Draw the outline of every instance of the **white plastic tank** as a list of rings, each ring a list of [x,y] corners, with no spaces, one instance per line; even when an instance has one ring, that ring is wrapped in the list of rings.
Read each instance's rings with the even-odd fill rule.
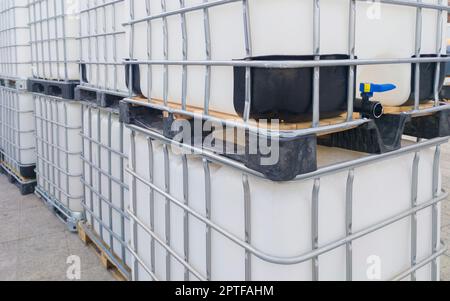
[[[78,65],[79,57],[79,49],[77,40],[79,29],[79,4],[78,0],[63,0],[59,1],[47,0],[29,0],[30,27],[31,35],[33,66],[33,77],[51,80],[74,80],[79,79],[79,69]]]
[[[84,0],[80,0],[80,15],[81,29],[80,33],[81,53],[81,61],[88,62],[86,65],[86,84],[104,90],[119,92],[127,92],[125,80],[125,67],[122,63],[123,59],[128,57],[128,50],[126,46],[125,31],[123,24],[127,19],[128,14],[125,8],[125,0],[119,1],[104,0],[100,1]],[[91,64],[96,61],[99,64]]]
[[[16,90],[4,87],[0,87],[0,123],[1,127],[0,136],[0,148],[4,155],[5,163],[15,172],[20,173],[20,167],[33,166],[36,162],[35,144],[34,133],[35,128],[34,115],[34,105],[32,95],[26,92]]]
[[[312,251],[312,195],[314,179],[297,182],[277,183],[249,176],[250,199],[251,245],[264,253],[281,257],[292,257]],[[413,152],[395,158],[355,168],[354,173],[352,214],[353,218],[353,234],[410,209]],[[354,241],[352,246],[353,258],[353,280],[371,280],[371,273],[367,273],[375,257],[381,263],[379,280],[387,280],[410,268],[410,256],[411,218],[405,218]],[[229,167],[210,163],[211,195],[211,221],[245,241],[244,196],[242,173]],[[319,247],[336,241],[346,236],[346,187],[348,171],[321,176],[318,203],[318,227]],[[151,190],[138,179],[136,183],[137,206],[135,210],[137,217],[150,229],[153,214],[155,234],[164,242],[166,237],[167,221],[170,225],[170,246],[180,258],[184,258],[183,211],[172,203],[170,207],[170,222],[165,217],[165,198],[154,190],[154,210],[152,215],[150,208]],[[211,258],[211,280],[245,280],[245,250],[212,229]],[[186,202],[183,193],[183,168],[181,156],[169,146],[169,186],[165,182],[164,153],[162,143],[155,141],[151,144],[153,151],[153,179],[156,186],[181,202]],[[311,259],[301,264],[287,265],[270,264],[251,255],[251,280],[313,280]],[[188,171],[189,191],[187,197],[188,206],[202,216],[206,216],[205,175],[202,160],[197,157],[188,156]],[[201,275],[206,276],[206,225],[191,216],[189,220],[188,241],[188,261]],[[319,280],[346,280],[346,252],[345,245],[319,256]],[[421,204],[432,199],[432,175],[434,148],[420,150],[420,157],[417,202]],[[431,256],[432,244],[432,232],[431,207],[417,214],[418,229],[417,256],[419,261]],[[146,180],[150,180],[149,165],[150,151],[147,136],[136,133],[136,160],[137,174]],[[338,149],[319,147],[319,165],[323,166],[339,161],[345,161],[360,158],[362,154]],[[152,267],[151,237],[138,225],[137,240],[137,253],[148,268]],[[160,280],[166,280],[166,250],[155,242],[155,275]],[[184,267],[171,256],[170,280],[184,280]],[[429,264],[417,271],[417,280],[429,280],[432,271]],[[137,269],[138,280],[152,280],[147,272],[139,263]],[[191,275],[190,280],[197,279]]]
[[[87,104],[83,108],[83,134],[86,138],[84,142],[83,154],[84,160],[85,204],[94,215],[92,219],[90,212],[86,211],[86,219],[91,225],[96,233],[113,251],[125,264],[130,265],[130,256],[127,250],[124,259],[123,255],[122,242],[117,239],[119,236],[126,245],[128,241],[130,232],[128,219],[124,215],[129,205],[128,178],[125,169],[128,164],[126,154],[129,147],[130,134],[128,129],[120,123],[117,113],[113,113],[109,110],[94,108]],[[115,234],[111,236],[109,231],[105,229],[104,225]],[[101,220],[105,224],[101,225],[97,219]]]
[[[28,5],[28,0],[5,0],[0,3],[0,76],[19,78],[28,78],[31,74],[30,39],[28,12],[27,3]]]
[[[313,55],[313,0],[248,0],[249,9],[251,56],[274,55]],[[400,58],[411,58],[415,52],[415,21],[416,11],[413,7],[357,1],[356,32],[356,56],[361,59]],[[135,23],[132,36],[131,26],[126,27],[128,38],[134,37],[131,44],[133,48],[132,58],[139,60],[208,60],[205,36],[204,10],[200,9],[185,14],[187,54],[183,56],[183,16],[177,13],[166,17]],[[208,8],[211,60],[240,60],[246,57],[243,5],[240,0],[215,6]],[[320,54],[349,54],[349,1],[320,0]],[[382,102],[387,105],[401,105],[409,99],[411,87],[411,64],[402,65],[358,67],[357,82],[393,83],[397,85],[398,89],[383,96]],[[233,103],[233,67],[211,67],[211,98],[210,109],[227,113],[235,114]],[[140,68],[140,88],[144,96],[160,100],[164,98],[164,66],[160,65],[149,66],[142,64]],[[187,105],[204,107],[206,68],[202,66],[188,66],[187,71]],[[133,19],[139,19],[160,14],[164,11],[170,12],[181,8],[180,1],[169,1],[152,0],[148,1],[134,1]],[[423,17],[422,54],[436,54],[436,44],[437,12],[429,9],[423,9]],[[172,102],[181,103],[182,93],[182,66],[168,66],[168,76],[167,99]],[[185,0],[183,6],[188,7],[204,4],[204,0]],[[164,39],[165,27],[167,32],[167,50]],[[437,4],[438,0],[427,0],[424,2]],[[443,41],[445,44],[445,29]]]
[[[37,174],[38,188],[44,192],[56,202],[72,212],[83,212],[82,204],[83,194],[83,186],[81,181],[82,171],[81,150],[82,152],[82,141],[80,136],[82,111],[81,104],[54,97],[37,94],[34,94],[36,121]]]

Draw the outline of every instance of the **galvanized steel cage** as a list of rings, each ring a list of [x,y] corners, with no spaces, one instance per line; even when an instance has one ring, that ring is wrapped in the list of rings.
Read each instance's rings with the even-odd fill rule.
[[[25,78],[29,76],[31,71],[30,51],[29,40],[29,33],[27,9],[27,0],[5,0],[0,3],[0,76],[8,78]]]
[[[415,100],[413,112],[417,113],[434,112],[449,109],[449,104],[440,102],[438,81],[440,72],[440,64],[437,64],[434,89],[434,108],[420,109],[419,89],[420,85],[420,63],[431,63],[448,62],[450,58],[441,56],[444,13],[450,11],[450,7],[441,0],[439,5],[410,0],[379,0],[380,3],[404,7],[416,8],[415,49],[415,57],[401,58],[371,59],[356,59],[355,52],[356,13],[357,2],[366,0],[355,0],[341,1],[350,4],[348,42],[348,54],[351,59],[341,60],[319,60],[320,50],[320,0],[313,0],[313,50],[317,60],[305,61],[255,61],[211,60],[210,9],[227,5],[231,3],[242,3],[242,25],[244,29],[244,43],[247,58],[252,56],[251,33],[248,0],[213,0],[187,7],[184,1],[180,1],[179,9],[167,10],[166,0],[161,1],[162,13],[153,13],[150,5],[146,1],[147,17],[136,18],[135,0],[129,0],[129,21],[125,23],[128,29],[130,47],[129,51],[130,60],[124,62],[128,65],[148,66],[149,91],[152,89],[152,67],[156,66],[164,68],[164,75],[163,84],[164,88],[163,104],[135,100],[130,97],[127,101],[134,104],[143,105],[163,111],[220,123],[239,128],[243,128],[258,132],[257,128],[249,123],[251,106],[251,68],[314,68],[312,109],[312,121],[311,128],[279,132],[274,134],[286,137],[297,137],[312,134],[319,134],[347,129],[361,125],[369,121],[365,118],[355,119],[353,102],[354,98],[353,89],[355,82],[355,74],[357,66],[370,65],[407,64],[415,64]],[[245,83],[245,108],[242,122],[230,120],[223,120],[210,114],[211,80],[211,70],[215,67],[242,67],[246,68]],[[341,123],[329,125],[321,125],[319,88],[320,84],[320,68],[328,66],[349,66],[347,113],[347,118]],[[186,15],[193,12],[202,13],[204,17],[205,49],[206,57],[202,60],[188,60],[188,52],[186,22]],[[188,82],[188,67],[205,67],[205,86],[203,114],[196,113],[187,109],[186,94]],[[422,15],[424,9],[437,10],[437,30],[436,57],[420,57],[421,51],[422,29]],[[163,31],[164,59],[154,60],[150,51],[151,43],[151,32],[149,28],[145,43],[140,41],[145,37],[135,36],[135,27],[140,24],[147,24],[150,29],[151,21],[162,21]],[[178,60],[169,59],[167,19],[175,17],[179,19],[182,34],[183,58]],[[183,68],[182,77],[182,87],[181,108],[177,109],[169,106],[168,92],[169,82],[169,67],[176,67]],[[147,59],[136,59],[135,54],[137,38],[147,52]],[[130,83],[135,82],[133,68],[129,68]],[[129,85],[129,95],[133,96],[135,86]]]
[[[122,272],[128,274],[126,267],[129,257],[126,246],[129,235],[129,220],[126,210],[128,206],[128,183],[125,168],[128,163],[128,146],[126,142],[129,135],[124,125],[118,121],[118,117],[116,111],[96,107],[91,104],[83,104],[83,128],[82,132],[83,144],[82,159],[84,163],[83,168],[84,199],[83,206],[86,213],[86,220],[100,238],[121,261],[118,265]],[[107,119],[106,128],[104,123],[102,119]],[[113,141],[113,136],[118,137],[118,140]],[[106,138],[103,132],[106,131]]]
[[[125,67],[121,62],[126,56],[127,52],[122,45],[125,40],[125,31],[122,24],[125,20],[124,4],[125,0],[113,0],[89,1],[83,0],[83,5],[80,10],[80,34],[79,38],[80,56],[80,86],[88,88],[113,93],[126,96],[128,92],[125,82]]]
[[[31,95],[24,91],[14,89],[5,87],[0,87],[0,126],[1,130],[0,135],[0,148],[3,158],[3,163],[19,176],[27,176],[21,174],[22,168],[34,168],[36,160],[34,135],[35,133],[34,113]]]
[[[78,5],[77,1],[58,0],[29,0],[28,5],[29,10],[31,50],[31,57],[33,72],[33,77],[51,80],[66,81],[78,79],[78,56],[76,44],[78,25],[79,20],[78,11]]]
[[[70,227],[75,230],[77,221],[81,220],[84,215],[82,211],[81,203],[83,199],[81,177],[82,177],[81,146],[81,138],[79,134],[81,130],[81,115],[79,115],[79,120],[73,121],[75,110],[79,110],[78,114],[81,114],[81,106],[82,105],[52,96],[37,94],[33,94],[35,109],[37,165],[36,169],[37,181],[36,192],[54,207],[62,216],[67,222]]]
[[[130,175],[131,203],[128,212],[131,223],[131,240],[128,248],[133,255],[133,276],[135,280],[141,279],[137,271],[141,267],[155,280],[170,280],[170,272],[167,271],[169,279],[159,279],[155,274],[155,262],[145,262],[138,250],[138,229],[151,237],[152,250],[157,245],[164,249],[169,270],[172,259],[185,267],[185,280],[211,280],[211,233],[214,232],[245,250],[245,280],[251,280],[252,258],[257,258],[266,262],[281,265],[292,265],[305,262],[311,262],[312,280],[319,280],[319,257],[345,245],[346,252],[346,280],[353,280],[352,244],[357,240],[400,221],[407,219],[411,221],[411,239],[410,268],[405,271],[399,271],[394,280],[401,280],[409,277],[414,280],[417,271],[431,263],[431,280],[439,279],[438,257],[446,251],[446,247],[439,240],[439,203],[449,195],[439,189],[439,173],[441,145],[447,142],[449,138],[439,138],[406,146],[400,150],[376,156],[367,156],[357,160],[329,165],[309,174],[298,176],[295,181],[315,180],[311,194],[311,209],[312,223],[311,227],[312,247],[311,251],[292,257],[282,257],[267,253],[252,245],[252,235],[250,215],[250,207],[252,203],[252,194],[249,187],[248,176],[252,175],[260,177],[261,175],[232,160],[217,155],[207,150],[175,142],[154,131],[129,124],[131,132],[130,165],[128,171]],[[412,164],[411,193],[410,209],[384,220],[379,221],[361,230],[353,231],[353,185],[356,168],[404,155],[416,153]],[[164,238],[155,232],[154,225],[155,216],[151,215],[150,225],[137,216],[136,207],[139,196],[136,191],[137,183],[144,185],[154,194],[159,194],[165,201],[166,232],[170,228],[171,222],[167,223],[170,215],[170,207],[174,206],[183,211],[184,238],[188,237],[190,229],[187,225],[189,219],[193,219],[206,226],[206,274],[199,271],[189,261],[189,250],[185,239],[184,253],[177,252],[170,243],[170,234]],[[211,218],[211,182],[210,167],[211,163],[229,166],[241,172],[245,204],[243,205],[245,218],[245,240],[241,239],[216,223]],[[202,159],[205,179],[205,214],[197,211],[190,206],[188,200],[178,198],[172,194],[168,180],[170,158],[166,149],[172,144]],[[318,212],[321,177],[347,171],[345,224],[346,236],[328,244],[319,246],[319,219]],[[161,187],[153,182],[151,170],[149,179],[136,171],[136,167],[140,159],[136,157],[136,137],[139,133],[151,141],[157,141],[164,144],[165,187]],[[418,168],[420,160],[420,150],[434,148],[432,184],[433,188],[433,198],[421,204],[417,203]],[[426,258],[417,259],[417,214],[431,206],[432,212],[432,247]],[[183,188],[188,184],[186,156],[182,154],[183,170]],[[151,163],[154,154],[150,151],[149,155]]]

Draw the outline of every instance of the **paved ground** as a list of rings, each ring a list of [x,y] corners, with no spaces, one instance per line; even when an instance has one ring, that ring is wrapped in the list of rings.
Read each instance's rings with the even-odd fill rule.
[[[442,266],[441,275],[442,280],[450,281],[450,199],[447,199],[442,206],[442,232],[441,230],[442,239],[446,241],[446,242],[449,247],[446,254],[441,258],[441,268]],[[442,177],[443,185],[444,189],[450,192],[450,144],[448,144],[443,147],[442,152],[442,171],[443,179]]]
[[[67,280],[67,271],[70,266],[66,262],[70,255],[77,255],[81,260],[81,280],[113,280],[112,275],[101,266],[98,258],[91,249],[84,246],[76,234],[69,233],[66,228],[45,206],[42,202],[33,195],[22,197],[15,187],[9,184],[5,176],[0,175],[0,280],[49,280],[62,281]]]

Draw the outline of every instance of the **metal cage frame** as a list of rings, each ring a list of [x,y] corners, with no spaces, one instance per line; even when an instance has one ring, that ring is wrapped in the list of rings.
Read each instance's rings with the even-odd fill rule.
[[[88,4],[87,9],[80,9],[80,17],[83,21],[84,14],[88,19],[88,31],[87,35],[82,35],[82,25],[80,21],[80,34],[78,38],[80,50],[80,86],[99,92],[106,92],[125,97],[128,95],[128,90],[121,90],[117,87],[120,80],[125,82],[125,78],[119,79],[118,72],[119,68],[126,68],[122,61],[124,59],[117,56],[117,37],[121,35],[125,37],[125,30],[116,29],[116,9],[117,4],[124,3],[125,0],[104,0],[100,3],[96,0],[92,5]],[[89,68],[89,72],[83,69],[83,65],[92,66],[97,66],[97,80],[100,76],[99,66],[112,66],[114,70],[113,78],[114,88],[112,89],[106,87],[102,87],[99,83],[91,83],[86,80],[92,78],[92,68]],[[102,26],[98,29],[96,25],[92,31],[90,23],[92,13],[97,18],[99,10],[102,10],[104,18],[101,20]],[[93,55],[90,51],[86,60],[82,53],[84,42],[88,44],[88,48],[92,50],[91,46],[94,42],[97,46],[97,52]],[[112,28],[107,28],[106,15],[105,13],[107,8],[111,8],[113,12],[114,18],[112,21]],[[112,55],[112,60],[108,61],[108,52],[106,42],[107,38],[112,38],[114,46],[111,51]],[[104,57],[100,57],[98,52],[99,44],[99,38],[104,38],[104,43],[105,53]],[[106,81],[107,81],[109,77],[107,68],[106,67],[104,76]],[[83,74],[89,77],[88,78],[84,78]]]
[[[115,111],[98,107],[88,103],[83,103],[83,129],[81,133],[83,141],[83,145],[81,157],[83,161],[83,171],[82,182],[84,186],[84,196],[82,204],[86,212],[86,219],[92,228],[97,222],[100,229],[100,233],[96,233],[100,238],[105,243],[103,229],[109,233],[110,249],[114,251],[114,239],[118,241],[121,246],[121,253],[117,255],[123,263],[117,264],[121,270],[127,274],[129,273],[122,264],[127,264],[126,255],[127,246],[125,229],[125,225],[130,220],[126,212],[125,195],[129,189],[125,182],[125,168],[128,157],[125,150],[124,133],[125,126],[121,123],[121,129],[119,134],[121,143],[121,147],[120,151],[114,150],[111,145],[112,141],[112,127],[108,126],[108,145],[101,142],[101,124],[100,116],[102,112],[108,114],[108,122],[111,126],[112,121],[112,116],[118,114]],[[117,178],[112,175],[112,155],[113,153],[119,156],[122,173],[120,179]],[[114,205],[111,199],[113,182],[121,187],[120,200],[121,203],[120,208]],[[97,115],[98,139],[92,139],[92,114],[96,109]],[[113,211],[120,215],[121,223],[120,234],[113,229]],[[101,149],[108,151],[108,163],[106,167],[101,164]],[[107,197],[102,190],[101,177],[107,177],[109,190],[108,188]],[[109,219],[105,221],[102,213],[104,203],[108,207],[109,215]],[[97,160],[99,164],[95,164],[93,157],[93,148],[97,147]],[[98,215],[95,213],[94,204],[94,194],[98,200]],[[93,180],[94,175],[98,178],[98,189],[94,187]],[[85,120],[84,111],[88,110],[89,120]],[[90,195],[90,201],[88,204],[86,196],[88,192]],[[85,142],[89,145],[86,150]]]
[[[128,247],[133,256],[133,279],[138,279],[138,266],[143,267],[154,280],[159,280],[154,272],[154,265],[149,267],[137,253],[138,227],[151,236],[152,249],[157,243],[165,249],[167,258],[166,268],[170,269],[170,258],[173,258],[185,267],[185,279],[189,281],[190,275],[199,280],[211,280],[211,232],[215,231],[244,249],[246,253],[245,269],[246,280],[251,281],[251,260],[253,256],[270,263],[285,265],[290,265],[310,261],[312,265],[312,280],[319,280],[319,256],[342,246],[346,246],[346,280],[353,280],[352,269],[352,242],[371,233],[404,219],[411,219],[411,265],[408,270],[400,272],[393,280],[401,280],[409,276],[414,280],[416,271],[431,262],[431,280],[439,280],[437,258],[446,251],[447,247],[438,241],[439,205],[449,194],[439,190],[439,172],[441,145],[448,142],[449,138],[439,138],[417,143],[389,153],[367,156],[356,160],[335,164],[321,168],[315,172],[299,176],[293,181],[303,181],[311,179],[315,180],[312,195],[312,227],[313,247],[311,251],[294,257],[285,258],[266,253],[262,250],[257,249],[251,245],[251,232],[249,211],[251,204],[251,195],[248,179],[248,174],[265,178],[241,164],[218,155],[210,151],[193,146],[173,141],[154,131],[132,125],[128,125],[131,131],[131,150],[130,157],[131,163],[127,170],[131,178],[131,204],[128,212],[131,223],[131,240]],[[392,217],[374,224],[357,232],[352,229],[352,213],[354,172],[355,168],[372,163],[400,156],[408,153],[415,153],[411,185],[412,196],[410,209]],[[178,199],[170,194],[166,176],[166,187],[159,187],[153,183],[152,179],[144,178],[136,172],[136,148],[135,141],[136,133],[143,134],[150,141],[154,140],[164,143],[165,176],[169,171],[168,145],[173,145],[202,158],[205,178],[206,215],[201,214],[192,209],[186,201]],[[184,254],[178,254],[170,245],[170,237],[159,237],[152,225],[148,225],[136,216],[137,197],[136,190],[137,181],[150,188],[151,193],[157,193],[165,198],[166,207],[166,221],[170,212],[170,203],[183,210],[184,214],[184,236],[188,235],[187,220],[193,218],[207,226],[206,238],[207,246],[206,260],[207,272],[205,276],[189,264],[186,244]],[[210,163],[226,165],[241,171],[245,203],[245,228],[246,238],[244,241],[213,222],[210,215],[211,197],[209,186],[211,182],[209,168]],[[319,248],[318,241],[319,232],[318,225],[318,206],[321,177],[343,171],[348,171],[346,191],[346,209],[345,226],[347,230],[347,236]],[[418,165],[420,161],[420,150],[435,147],[433,166],[433,198],[422,204],[417,204]],[[430,256],[420,261],[417,258],[417,213],[429,207],[432,207],[432,248]],[[183,158],[183,182],[187,184],[187,165],[186,154]]]
[[[415,101],[413,110],[404,113],[419,114],[442,111],[450,108],[450,104],[440,101],[438,81],[440,72],[440,64],[437,64],[434,89],[434,108],[420,109],[420,63],[431,63],[450,62],[450,57],[441,56],[442,44],[443,12],[450,12],[450,7],[440,0],[439,5],[424,3],[420,0],[379,0],[380,3],[417,8],[416,25],[415,58],[363,59],[357,59],[355,55],[356,9],[356,3],[363,0],[346,0],[350,3],[349,26],[349,59],[343,60],[320,60],[320,0],[310,0],[314,2],[313,17],[313,44],[315,60],[305,61],[247,61],[211,60],[209,9],[235,2],[242,2],[242,11],[246,56],[252,57],[251,33],[248,0],[206,0],[201,4],[185,7],[184,1],[180,0],[180,9],[168,11],[165,4],[167,0],[161,0],[163,12],[136,19],[134,11],[134,0],[130,0],[129,21],[123,24],[129,27],[130,42],[129,49],[130,59],[122,62],[129,66],[138,65],[158,65],[164,67],[164,89],[163,104],[159,105],[151,102],[137,101],[132,98],[135,92],[132,85],[129,85],[129,97],[125,101],[137,105],[146,106],[158,110],[211,122],[217,122],[232,127],[248,130],[261,133],[261,129],[249,123],[251,103],[251,67],[284,69],[314,67],[313,79],[312,120],[311,127],[306,129],[290,130],[282,130],[270,133],[271,135],[289,138],[315,134],[320,134],[353,128],[369,122],[367,118],[354,119],[353,88],[355,81],[356,67],[362,65],[403,64],[416,63]],[[212,116],[209,111],[211,71],[213,66],[232,67],[245,67],[245,108],[242,122],[226,120]],[[135,25],[146,21],[149,25],[152,20],[161,20],[166,21],[169,16],[179,16],[182,28],[183,60],[169,60],[167,46],[168,40],[167,23],[163,21],[163,28],[165,51],[165,60],[153,60],[149,52],[147,60],[138,60],[133,57],[134,51]],[[320,67],[327,66],[349,66],[349,72],[346,120],[341,123],[322,126],[320,122]],[[205,42],[206,56],[205,60],[187,60],[188,47],[185,14],[194,11],[202,11],[204,16]],[[186,101],[187,89],[187,66],[203,66],[206,70],[203,114],[188,111]],[[436,57],[431,58],[421,57],[422,19],[422,9],[438,10],[437,24]],[[181,109],[175,109],[169,106],[168,93],[169,81],[168,66],[182,66],[182,86]],[[133,68],[128,68],[129,82],[133,83]],[[149,68],[149,77],[151,80],[151,68]]]

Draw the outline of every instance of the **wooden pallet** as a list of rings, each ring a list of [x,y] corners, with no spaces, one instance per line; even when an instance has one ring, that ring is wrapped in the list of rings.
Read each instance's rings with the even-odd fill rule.
[[[119,266],[120,265],[126,269],[129,275],[132,271],[115,255],[111,256],[108,254],[113,254],[112,250],[96,235],[92,229],[92,227],[83,222],[78,222],[78,233],[79,237],[83,243],[87,246],[91,246],[94,251],[99,258],[101,263],[104,268],[111,272],[114,278],[119,281],[128,281],[130,276],[123,272]]]
[[[311,121],[305,122],[285,122],[281,121],[278,127],[280,131],[288,131],[306,129],[311,128]],[[209,113],[210,116],[224,120],[244,123],[243,118],[237,115],[210,110]],[[347,113],[343,113],[338,116],[330,118],[324,118],[320,120],[320,127],[340,124],[346,122],[347,118]],[[138,102],[149,103],[161,106],[164,105],[164,101],[157,99],[149,99],[140,97],[136,97],[132,99]],[[186,111],[197,114],[204,114],[204,109],[197,107],[188,105],[186,108]],[[255,120],[249,120],[249,124],[255,127],[259,127],[263,129],[270,129],[270,125],[266,124],[261,124]],[[182,108],[181,104],[172,102],[169,102],[167,105],[170,109],[181,110]],[[181,114],[177,114],[173,117],[180,119],[189,119]],[[353,113],[353,119],[356,120],[361,118],[359,113]],[[352,128],[346,128],[333,131],[334,132],[341,131],[345,131]],[[330,133],[322,133],[319,135],[326,135]],[[162,114],[166,115],[167,111]]]

